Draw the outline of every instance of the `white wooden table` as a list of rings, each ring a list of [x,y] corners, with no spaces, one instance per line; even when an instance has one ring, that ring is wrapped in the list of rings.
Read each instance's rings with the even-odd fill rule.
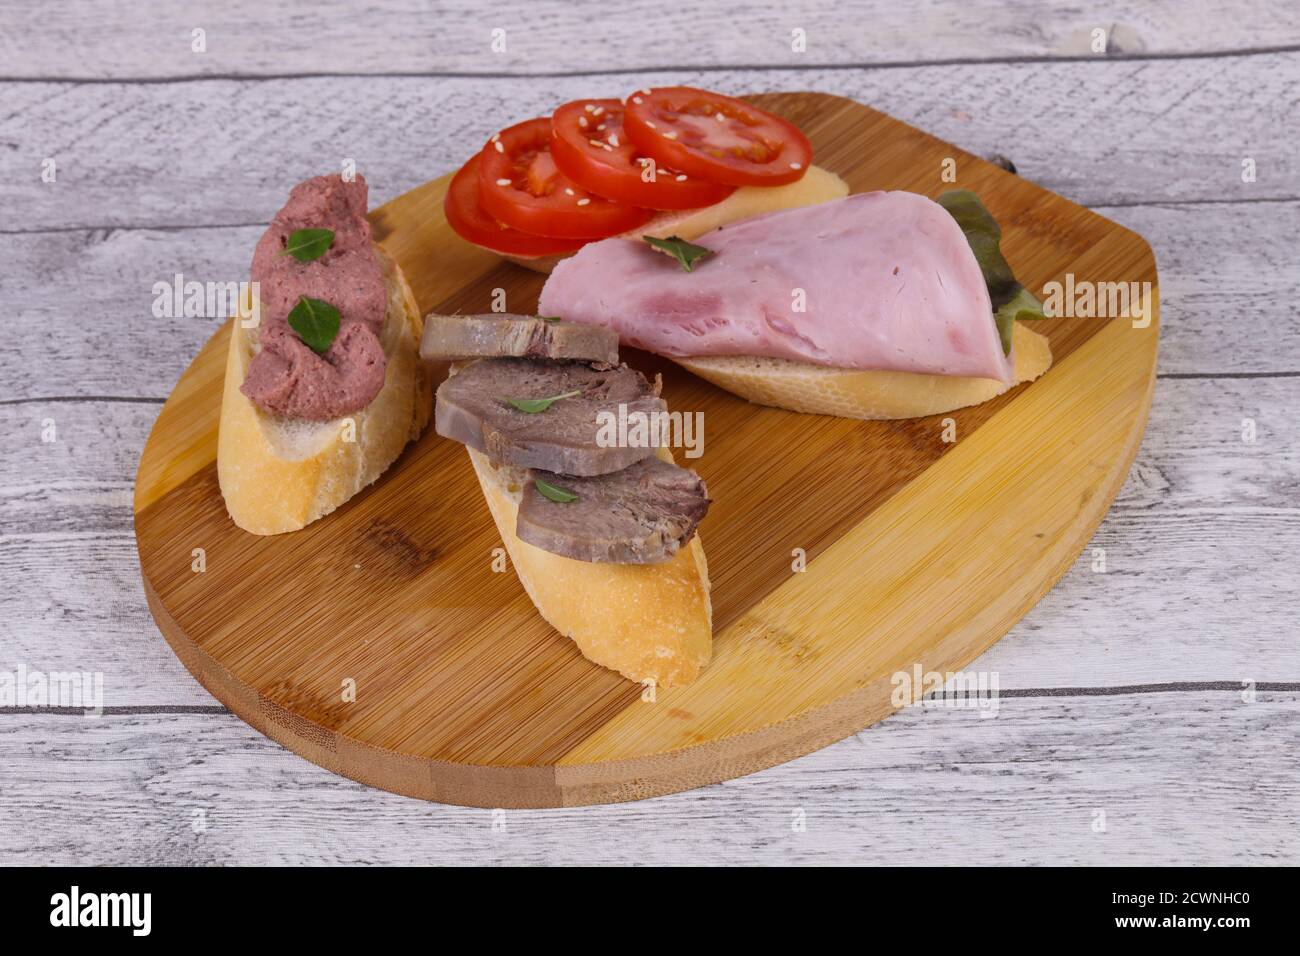
[[[349,4],[345,0],[24,4],[2,0],[0,29],[0,669],[103,672],[106,710],[98,720],[39,707],[0,707],[0,863],[677,862],[1228,863],[1300,861],[1300,68],[1300,5],[1118,1],[1094,10],[1061,0],[983,4],[946,0],[910,14],[892,0],[667,4],[535,2],[513,12],[480,2]],[[745,779],[643,803],[506,814],[414,802],[331,775],[264,738],[215,703],[173,657],[148,615],[139,581],[129,501],[138,454],[163,398],[216,322],[151,316],[155,281],[242,278],[256,240],[291,183],[354,156],[379,203],[454,167],[497,127],[571,99],[672,81],[736,92],[813,88],[859,99],[979,154],[1007,156],[1023,175],[1142,233],[1156,249],[1161,278],[1163,341],[1152,421],[1126,488],[1076,568],[974,668],[1000,672],[1001,716],[981,721],[972,710],[909,710],[821,752]],[[1106,31],[1107,53],[1091,49],[1096,29]],[[1094,572],[1093,548],[1105,549],[1105,573]],[[42,181],[44,160],[55,160],[55,182]]]

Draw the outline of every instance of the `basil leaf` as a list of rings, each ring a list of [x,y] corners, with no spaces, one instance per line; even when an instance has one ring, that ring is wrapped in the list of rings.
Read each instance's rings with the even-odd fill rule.
[[[567,489],[550,483],[540,478],[534,477],[534,484],[538,492],[551,501],[558,503],[569,503],[578,500],[579,495]]]
[[[1017,281],[1000,249],[1001,228],[975,194],[968,190],[956,190],[943,193],[937,200],[960,226],[980,267],[988,290],[1004,355],[1010,353],[1015,320],[1032,321],[1047,318],[1038,299]]]
[[[653,247],[667,252],[677,260],[685,271],[691,272],[695,262],[711,254],[711,250],[684,240],[677,236],[671,236],[666,239],[645,235],[642,239]]]
[[[287,320],[289,325],[309,347],[319,354],[326,352],[338,334],[340,326],[340,315],[337,309],[324,300],[301,296],[298,302],[290,312]]]
[[[567,393],[545,398],[533,399],[507,399],[508,403],[519,411],[532,414],[544,412],[556,401],[581,394],[581,390],[575,390]]]
[[[299,229],[290,234],[284,252],[303,262],[312,261],[321,257],[332,245],[335,234],[331,229]]]

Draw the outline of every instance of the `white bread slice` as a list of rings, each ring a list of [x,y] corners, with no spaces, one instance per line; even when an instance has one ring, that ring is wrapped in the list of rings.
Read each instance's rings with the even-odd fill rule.
[[[785,185],[773,187],[740,187],[725,199],[712,205],[692,210],[666,211],[659,214],[645,225],[622,234],[620,238],[638,239],[646,235],[663,238],[675,235],[686,240],[692,240],[720,226],[764,213],[817,204],[848,196],[848,186],[839,176],[813,164],[799,181]],[[504,256],[510,261],[538,272],[549,274],[557,263],[573,253],[540,257]]]
[[[251,314],[251,301],[241,302],[241,314],[233,321],[223,395],[218,444],[218,478],[228,512],[237,526],[253,534],[268,535],[298,530],[340,506],[380,476],[409,442],[418,437],[429,420],[433,395],[429,372],[417,355],[423,324],[414,296],[399,267],[377,244],[374,248],[384,271],[388,294],[388,309],[380,338],[388,360],[383,388],[370,404],[357,413],[328,422],[292,421],[267,415],[239,390],[256,349],[256,329],[245,329],[241,320]]]
[[[1012,387],[998,380],[889,371],[865,371],[833,368],[783,359],[742,356],[702,356],[674,360],[698,376],[753,402],[800,412],[852,418],[880,420],[922,417],[985,402]],[[1048,339],[1016,322],[1013,337],[1015,384],[1035,380],[1050,367],[1052,358]]]
[[[585,657],[632,680],[664,688],[691,683],[712,656],[712,624],[709,577],[699,533],[671,559],[663,563],[640,565],[584,562],[549,552],[520,540],[514,531],[525,478],[524,472],[506,465],[494,466],[484,454],[467,448],[491,513],[522,585],[544,619],[564,635],[573,639]],[[672,462],[671,451],[659,449],[660,457]]]

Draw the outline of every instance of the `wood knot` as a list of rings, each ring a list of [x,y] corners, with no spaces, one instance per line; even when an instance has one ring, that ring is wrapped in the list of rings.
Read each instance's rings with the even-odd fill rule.
[[[1013,174],[1018,174],[1017,167],[1011,159],[1000,154],[992,154],[987,157],[987,161]]]
[[[400,573],[416,574],[422,571],[436,559],[439,553],[437,548],[422,546],[399,528],[382,519],[375,519],[363,531],[362,537],[366,547],[366,557],[361,560],[364,567],[368,558],[376,558],[389,568]]]

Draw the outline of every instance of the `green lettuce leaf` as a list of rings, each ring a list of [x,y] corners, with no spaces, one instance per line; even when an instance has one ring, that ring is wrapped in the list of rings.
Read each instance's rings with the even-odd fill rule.
[[[937,201],[952,216],[964,233],[980,267],[989,293],[1000,340],[1005,354],[1010,353],[1015,320],[1030,321],[1046,319],[1041,302],[1018,281],[1000,250],[1001,228],[975,194],[968,190],[954,190],[942,194]]]

